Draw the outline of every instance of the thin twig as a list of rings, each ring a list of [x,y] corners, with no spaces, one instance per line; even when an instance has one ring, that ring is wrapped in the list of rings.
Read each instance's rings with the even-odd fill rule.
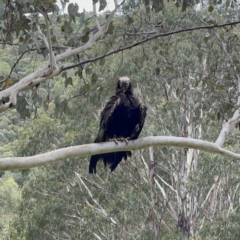
[[[14,64],[11,69],[7,77],[6,77],[2,80],[0,82],[1,83],[5,81],[9,78],[10,78],[11,75],[14,69],[24,55],[24,54],[28,52],[28,50],[27,50],[23,52]]]
[[[219,28],[227,26],[235,25],[240,24],[240,21],[235,21],[237,22],[225,23],[227,24],[216,25],[202,26],[185,29],[182,29],[165,33],[161,33],[151,37],[149,37],[141,41],[131,44],[127,46],[121,47],[115,50],[97,57],[96,58],[92,58],[76,64],[60,69],[63,71],[77,67],[80,65],[96,61],[101,59],[119,52],[124,51],[130,49],[147,42],[157,38],[162,37],[170,36],[176,34],[185,32],[189,32],[199,30],[210,29]]]

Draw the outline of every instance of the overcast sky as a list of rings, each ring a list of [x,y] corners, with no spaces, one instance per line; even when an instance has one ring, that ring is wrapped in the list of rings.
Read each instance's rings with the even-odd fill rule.
[[[79,12],[82,12],[84,8],[86,12],[87,11],[92,11],[92,0],[71,0],[68,2],[73,3],[77,3],[79,6]],[[104,11],[108,10],[112,10],[114,7],[114,1],[112,0],[107,0],[108,5],[107,6],[104,10]],[[99,5],[97,3],[97,10],[99,9]]]

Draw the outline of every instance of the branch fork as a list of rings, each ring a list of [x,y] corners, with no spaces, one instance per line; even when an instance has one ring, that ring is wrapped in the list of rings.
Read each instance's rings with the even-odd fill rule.
[[[89,49],[95,45],[97,40],[103,35],[105,34],[113,17],[117,10],[123,2],[121,4],[117,4],[117,1],[113,1],[115,2],[115,9],[111,13],[104,26],[105,27],[101,27],[98,20],[96,10],[96,6],[97,5],[93,4],[94,15],[95,13],[94,20],[95,24],[98,30],[94,35],[90,37],[87,43],[80,47],[76,48],[69,48],[64,52],[60,54],[55,56],[53,52],[50,33],[49,22],[47,13],[42,11],[41,8],[37,10],[44,16],[46,25],[47,35],[47,39],[38,25],[38,31],[42,38],[45,44],[49,51],[49,62],[42,65],[37,70],[21,79],[21,80],[12,86],[0,92],[0,99],[10,97],[10,101],[6,103],[0,105],[0,113],[5,111],[17,104],[17,95],[22,91],[30,88],[37,84],[41,83],[48,79],[58,75],[63,71],[57,66],[57,62],[58,62],[67,58],[85,51]]]

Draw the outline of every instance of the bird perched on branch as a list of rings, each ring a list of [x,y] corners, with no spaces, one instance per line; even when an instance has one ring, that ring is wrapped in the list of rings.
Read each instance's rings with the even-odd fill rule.
[[[117,144],[117,141],[125,141],[137,139],[143,127],[147,111],[147,107],[143,104],[133,95],[131,82],[129,77],[119,77],[117,81],[116,92],[114,96],[109,99],[101,113],[101,117],[99,131],[94,143],[104,142],[114,140]],[[89,168],[89,173],[96,173],[96,166],[98,161],[102,159],[106,168],[109,163],[111,171],[113,171],[121,161],[123,158],[126,159],[131,156],[131,151],[122,151],[120,152],[116,152],[103,154],[93,155],[91,156]]]

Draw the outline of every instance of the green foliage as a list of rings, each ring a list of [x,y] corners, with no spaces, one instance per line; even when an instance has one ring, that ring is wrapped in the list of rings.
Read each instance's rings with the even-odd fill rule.
[[[23,126],[19,131],[19,137],[15,144],[17,154],[24,156],[28,156],[44,152],[51,149],[52,150],[56,148],[56,145],[63,135],[62,130],[63,127],[57,125],[55,120],[44,113],[42,113],[41,116],[33,121],[26,121]]]
[[[192,9],[193,1],[141,1],[129,0],[122,6],[121,13],[115,16],[107,32],[93,47],[80,55],[62,62],[62,67],[98,57],[115,50],[111,56],[83,64],[29,90],[19,94],[17,108],[0,115],[0,153],[2,157],[15,156],[29,156],[64,147],[93,142],[98,130],[100,112],[106,101],[114,92],[117,77],[127,75],[132,79],[135,94],[148,106],[148,116],[141,136],[156,135],[185,136],[191,135],[214,142],[218,134],[222,120],[227,120],[237,108],[237,85],[236,74],[239,70],[239,28],[234,26],[182,33],[154,39],[119,53],[116,50],[145,40],[154,34],[162,33],[209,24],[220,24],[231,20],[229,16],[239,17],[233,9],[224,9],[231,6],[228,2],[213,1],[210,6],[205,3],[196,11]],[[154,175],[162,189],[149,178],[149,170],[145,167],[151,165],[150,158],[147,150],[142,151],[142,155],[137,151],[133,152],[133,156],[128,162],[122,162],[115,172],[110,174],[99,162],[98,167],[98,175],[91,176],[87,174],[88,158],[70,159],[43,167],[23,172],[14,172],[11,177],[3,176],[0,182],[0,203],[4,212],[11,221],[9,229],[2,223],[6,239],[92,239],[98,236],[102,239],[154,239],[156,227],[160,227],[161,239],[182,239],[182,234],[179,230],[177,221],[168,213],[167,206],[170,201],[177,212],[180,197],[176,192],[194,193],[198,201],[198,217],[194,225],[197,235],[196,239],[239,239],[238,222],[239,163],[223,157],[205,153],[199,154],[197,170],[188,177],[186,185],[178,181],[182,164],[186,157],[186,152],[170,147],[154,148]],[[14,80],[29,74],[48,58],[48,52],[42,40],[37,36],[36,27],[37,23],[45,31],[45,25],[36,7],[50,12],[51,32],[54,53],[59,55],[65,48],[83,46],[96,30],[91,13],[79,13],[77,4],[68,4],[68,14],[56,15],[58,8],[54,1],[16,1],[18,4],[9,5],[9,12],[1,12],[5,5],[0,2],[1,27],[5,42],[18,43],[16,49],[7,46],[1,53],[0,66],[5,75],[9,73],[10,67],[15,63],[16,57],[28,50],[22,57],[13,73]],[[233,151],[238,151],[239,132],[235,129],[224,146]],[[210,199],[205,200],[211,188],[217,181],[221,176],[213,212]],[[193,124],[193,133],[184,130],[191,120]],[[105,8],[106,1],[97,1],[101,10]],[[100,25],[105,22],[108,15],[99,17]],[[167,202],[163,195],[163,190],[167,195]],[[18,196],[21,190],[23,199]]]
[[[0,76],[6,76],[10,71],[10,67],[8,63],[3,61],[1,62],[0,63]]]
[[[0,222],[1,236],[2,240],[4,236],[7,231],[8,224],[11,220],[12,219],[21,199],[21,193],[19,188],[17,184],[14,180],[10,173],[0,179],[0,211],[1,217]]]
[[[20,192],[17,184],[11,176],[10,178],[1,180],[0,193],[0,200],[1,198],[0,205],[2,210],[1,214],[5,214],[8,212],[12,211],[13,208],[16,208],[18,201],[20,198]]]

